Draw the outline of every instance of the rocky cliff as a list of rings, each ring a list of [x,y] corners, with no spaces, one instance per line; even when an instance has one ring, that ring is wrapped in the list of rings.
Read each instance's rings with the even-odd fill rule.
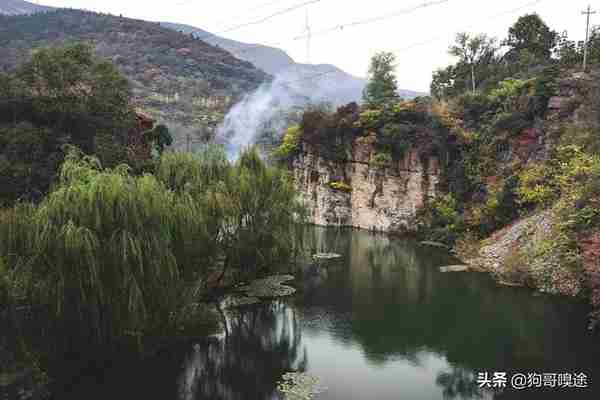
[[[438,160],[434,156],[423,157],[417,149],[408,150],[401,160],[382,165],[371,162],[374,149],[375,136],[357,137],[352,144],[352,158],[345,161],[326,159],[320,155],[309,145],[304,142],[302,151],[292,162],[295,181],[309,212],[309,220],[314,224],[326,226],[346,226],[391,233],[404,233],[412,231],[416,228],[416,213],[424,204],[427,198],[435,195],[440,173]]]

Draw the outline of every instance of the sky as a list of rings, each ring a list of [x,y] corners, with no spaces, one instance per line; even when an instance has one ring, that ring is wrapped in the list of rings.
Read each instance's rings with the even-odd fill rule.
[[[587,7],[589,0],[405,0],[211,0],[172,0],[168,2],[147,0],[29,0],[36,3],[59,7],[86,9],[152,21],[164,21],[188,24],[225,37],[243,42],[270,45],[283,49],[296,61],[317,64],[333,64],[356,76],[366,76],[370,58],[378,51],[393,51],[397,58],[396,74],[399,88],[428,92],[433,71],[453,63],[453,58],[446,53],[457,32],[482,33],[501,39],[506,37],[508,29],[520,15],[537,12],[551,28],[559,32],[567,31],[571,39],[582,40],[585,36],[586,17],[581,13]],[[312,34],[309,53],[307,47],[306,32],[307,20]],[[256,22],[279,12],[284,12],[261,23],[254,23],[244,27],[238,25]],[[600,24],[600,12],[592,16],[591,25]],[[372,21],[368,23],[348,25],[360,21]]]

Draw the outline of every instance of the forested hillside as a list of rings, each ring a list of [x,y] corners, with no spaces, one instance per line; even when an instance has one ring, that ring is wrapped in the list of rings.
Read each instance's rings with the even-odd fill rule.
[[[268,75],[244,61],[239,60],[226,51],[213,46],[205,42],[150,22],[77,10],[58,10],[32,15],[10,16],[0,16],[0,70],[7,72],[15,69],[19,64],[30,59],[32,51],[40,47],[63,44],[74,41],[83,41],[93,46],[95,55],[112,61],[123,74],[131,81],[133,94],[137,105],[159,120],[198,127],[214,124],[221,120],[224,112],[244,94],[252,90],[268,79]]]

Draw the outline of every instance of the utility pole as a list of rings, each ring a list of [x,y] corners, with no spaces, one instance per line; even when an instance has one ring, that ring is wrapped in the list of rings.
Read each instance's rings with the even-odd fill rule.
[[[583,70],[583,72],[587,72],[587,67],[588,49],[589,35],[590,15],[597,13],[595,12],[597,11],[592,11],[590,6],[589,4],[587,10],[582,12],[582,14],[587,16],[586,29],[586,36],[584,46]]]
[[[311,40],[312,36],[310,27],[309,23],[308,8],[306,9],[305,28],[306,36],[307,40],[306,45],[306,53],[307,51],[306,62],[308,64],[310,64],[310,60]]]
[[[188,133],[186,136],[186,148],[188,153],[191,152],[191,135]]]

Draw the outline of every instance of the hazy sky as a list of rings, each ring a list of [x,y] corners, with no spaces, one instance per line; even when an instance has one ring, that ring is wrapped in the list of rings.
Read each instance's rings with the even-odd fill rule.
[[[522,14],[536,12],[555,30],[561,32],[567,30],[572,39],[582,39],[585,34],[585,18],[581,13],[590,0],[500,0],[449,0],[443,3],[439,0],[313,0],[312,4],[275,17],[265,22],[222,33],[221,36],[245,42],[272,45],[283,49],[298,62],[307,61],[306,40],[298,37],[304,35],[307,15],[312,34],[310,62],[333,64],[357,76],[365,76],[370,58],[376,51],[395,51],[398,61],[397,72],[399,87],[428,92],[432,71],[449,64],[453,60],[446,53],[457,31],[482,32],[501,38],[505,37],[509,26]],[[222,32],[241,24],[255,21],[311,0],[220,0],[216,1],[190,0],[155,1],[151,0],[39,0],[40,4],[62,7],[80,8],[154,21],[165,21],[189,24],[214,33]],[[317,32],[347,24],[389,14],[398,15],[366,24],[350,26],[323,34]],[[600,13],[592,16],[592,23],[600,23]],[[441,3],[416,9],[414,8],[425,3]]]

